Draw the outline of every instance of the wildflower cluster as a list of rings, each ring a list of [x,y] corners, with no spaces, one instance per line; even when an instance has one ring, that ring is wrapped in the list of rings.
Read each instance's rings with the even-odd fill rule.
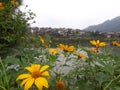
[[[101,53],[98,53],[99,48],[107,45],[107,43],[99,41],[100,40],[93,40],[89,42],[91,43],[90,44],[96,46],[90,50],[92,51],[87,50],[89,49],[88,48],[84,48],[80,46],[76,47],[74,45],[60,44],[56,45],[56,47],[45,47],[41,46],[36,48],[37,47],[32,48],[27,46],[22,49],[20,48],[18,51],[17,55],[14,56],[16,57],[9,57],[4,60],[0,60],[0,64],[1,64],[0,68],[1,72],[0,88],[0,89],[7,90],[14,90],[18,89],[29,90],[44,90],[48,89],[55,90],[101,90],[113,89],[114,90],[114,88],[119,86],[119,80],[118,78],[120,77],[118,65],[120,64],[118,58],[120,58],[120,57],[113,57],[110,53],[106,52],[102,52],[103,50],[101,49]],[[41,44],[46,45],[44,38],[41,36],[39,36],[39,40],[37,36],[38,43],[39,42],[41,42]],[[15,67],[9,68],[14,65],[17,67]],[[112,86],[112,82],[114,85],[116,86]],[[1,77],[4,76],[6,77]]]

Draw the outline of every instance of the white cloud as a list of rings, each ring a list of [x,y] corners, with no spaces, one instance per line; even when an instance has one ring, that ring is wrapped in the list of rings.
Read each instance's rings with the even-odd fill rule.
[[[88,26],[88,25],[97,24],[102,22],[108,19],[110,19],[120,15],[120,5],[119,7],[120,0],[24,0],[24,4],[27,4],[31,10],[35,12],[37,15],[36,19],[35,19],[37,23],[36,24],[37,26],[44,27],[62,27],[79,28],[84,28]]]

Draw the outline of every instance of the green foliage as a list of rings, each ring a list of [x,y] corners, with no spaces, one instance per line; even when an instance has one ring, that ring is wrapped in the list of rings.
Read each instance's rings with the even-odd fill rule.
[[[28,13],[20,11],[17,7],[19,6],[13,5],[10,1],[10,0],[7,2],[3,2],[4,8],[3,10],[0,10],[0,56],[2,56],[2,57],[6,55],[8,53],[9,49],[14,47],[14,48],[18,46],[20,42],[22,36],[23,37],[24,37],[27,31],[28,25],[27,25],[28,23],[28,19],[26,19],[30,17],[25,17],[29,14],[31,14],[31,16],[32,16],[31,12],[28,12]]]

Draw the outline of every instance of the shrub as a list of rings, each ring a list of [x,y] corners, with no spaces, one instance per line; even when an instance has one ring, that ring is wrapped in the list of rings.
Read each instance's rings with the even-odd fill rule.
[[[6,0],[4,2],[0,2],[1,3],[1,7],[2,7],[0,10],[0,54],[1,56],[5,56],[8,52],[9,49],[17,46],[18,45],[20,40],[22,36],[25,36],[25,34],[27,31],[27,26],[28,28],[27,23],[28,21],[26,17],[27,16],[25,12],[22,12],[22,11],[18,9],[19,3],[18,1],[14,0],[10,0],[6,1]]]

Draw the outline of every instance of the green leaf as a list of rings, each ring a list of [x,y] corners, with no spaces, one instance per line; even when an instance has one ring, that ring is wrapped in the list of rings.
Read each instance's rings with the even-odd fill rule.
[[[6,58],[5,61],[6,64],[20,64],[21,66],[21,64],[20,60],[16,58],[13,56],[14,57],[11,56],[10,58],[10,56]]]
[[[98,72],[97,74],[96,72],[95,79],[101,84],[104,82],[109,80],[109,75],[106,74],[102,72]]]

